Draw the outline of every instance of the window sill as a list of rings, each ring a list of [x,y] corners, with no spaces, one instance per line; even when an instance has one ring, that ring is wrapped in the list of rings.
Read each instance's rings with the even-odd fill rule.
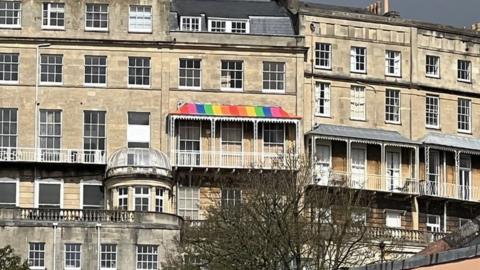
[[[425,74],[426,78],[439,79],[441,79],[439,75],[438,76],[434,75],[430,75],[426,74],[426,76]]]
[[[457,81],[462,83],[471,84],[472,84],[472,81],[471,80],[467,80],[459,79],[457,77]]]
[[[179,86],[178,89],[181,90],[191,90],[200,91],[202,90],[201,87],[189,87]]]
[[[425,125],[426,129],[435,130],[439,130],[440,132],[441,128],[440,126],[430,126],[426,125],[426,127]]]
[[[470,130],[457,130],[458,133],[466,135],[472,135],[472,131]]]
[[[315,114],[314,113],[314,117],[318,117],[323,118],[332,119],[334,118],[330,115]]]
[[[149,89],[152,87],[149,85],[128,85],[128,88],[131,89]]]
[[[19,85],[19,81],[0,81],[0,85]]]
[[[109,31],[108,27],[107,29],[95,28],[85,28],[85,32],[100,32],[105,33],[109,32]]]
[[[106,88],[107,86],[107,84],[84,84],[84,87],[97,88]]]
[[[275,94],[285,94],[285,90],[270,90],[262,89],[262,93]]]
[[[129,29],[128,32],[130,34],[151,34],[154,32],[151,30],[133,30]]]
[[[42,86],[63,86],[63,82],[58,83],[54,82],[40,82],[39,85]]]
[[[350,72],[354,74],[359,74],[366,75],[367,73],[367,71],[355,71],[351,70]]]
[[[402,125],[401,120],[400,122],[386,121],[385,120],[385,124],[393,125],[400,126]]]
[[[20,30],[22,29],[21,25],[0,25],[0,29],[7,29],[16,30]]]
[[[332,68],[331,67],[327,67],[317,66],[314,65],[314,68],[320,70],[328,71],[332,71]]]
[[[243,87],[242,89],[228,88],[220,88],[220,91],[225,92],[243,92]]]
[[[42,30],[57,31],[65,31],[65,27],[56,27],[42,26],[41,28]]]
[[[362,119],[358,118],[350,118],[352,117],[348,118],[352,121],[367,122],[366,118]]]
[[[396,78],[402,78],[402,76],[401,75],[391,74],[385,74],[385,77]]]

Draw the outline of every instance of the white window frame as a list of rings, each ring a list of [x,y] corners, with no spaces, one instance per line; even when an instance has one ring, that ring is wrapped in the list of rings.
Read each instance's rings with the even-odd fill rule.
[[[130,112],[127,112],[127,145],[128,147],[128,143],[148,143],[148,147],[150,147],[151,143],[151,131],[152,133],[151,127],[152,123],[151,114],[152,113],[148,112],[128,111]],[[129,124],[129,113],[149,114],[148,115],[148,121],[149,119],[148,125],[138,124]],[[142,134],[142,136],[138,136],[138,134]],[[131,147],[134,148],[136,147]]]
[[[333,69],[332,68],[332,44],[328,43],[324,43],[319,42],[315,43],[315,57],[314,61],[315,65],[315,68],[329,70]],[[322,65],[322,61],[327,63],[327,65]]]
[[[152,61],[150,57],[136,56],[129,56],[128,58],[127,79],[127,83],[129,88],[150,88],[152,84]],[[141,69],[142,73],[143,74],[138,76],[135,71],[134,73],[136,74],[132,75],[133,76],[135,83],[133,84],[130,83],[130,69],[134,69],[136,71],[140,69]],[[136,80],[137,76],[142,78],[142,83],[145,78],[148,78],[148,84],[136,84]],[[147,65],[137,66],[136,64],[137,60],[143,60],[142,62],[148,61],[148,67]],[[130,60],[132,60],[136,63],[132,67],[130,64]],[[148,70],[148,77],[146,76],[145,75],[145,70]]]
[[[262,92],[269,93],[285,93],[286,89],[286,63],[284,62],[272,61],[265,61],[263,62],[262,63]],[[276,86],[274,87],[276,87],[279,82],[281,82],[284,88],[270,88],[270,83],[274,82]],[[274,70],[272,70],[272,64],[274,65],[282,65],[283,67],[283,72],[279,71],[278,67]],[[281,80],[276,80],[278,79],[272,80],[271,78],[273,73],[274,74],[276,78],[280,73],[282,76]],[[265,78],[265,73],[269,73],[269,79]],[[265,88],[264,85],[266,81],[269,87],[269,88]],[[266,66],[264,65],[268,65],[269,69],[267,71],[265,70]]]
[[[148,212],[150,211],[151,199],[151,191],[149,186],[134,186],[133,189],[133,203],[134,209],[135,211]],[[137,210],[136,208],[137,205],[136,200],[137,198],[142,199],[147,199],[147,209],[145,210]],[[142,192],[138,194],[136,193],[136,189],[139,188],[140,188]],[[145,188],[148,192],[149,193],[145,194],[143,192]],[[140,206],[144,206],[143,202]]]
[[[118,187],[117,190],[118,195],[117,202],[117,208],[123,210],[129,210],[129,206],[128,202],[129,198],[129,187],[125,186],[121,186],[123,187]],[[125,198],[126,200],[125,208],[122,207],[122,204],[119,203],[124,200]],[[120,190],[126,190],[126,194],[122,194],[121,195]]]
[[[108,76],[108,57],[104,55],[85,55],[84,58],[84,86],[91,87],[105,87],[107,86]],[[93,67],[100,68],[105,68],[105,75],[104,73],[105,79],[105,83],[98,83],[86,82],[87,70],[87,57],[98,58],[104,58],[105,60],[105,65],[101,65],[100,63],[97,65],[92,64],[88,65],[90,67],[95,68]],[[92,71],[92,74],[88,74],[91,76],[102,76],[104,75],[99,73],[95,74],[94,75]]]
[[[103,186],[103,184],[101,181],[95,180],[81,180],[80,185],[80,205],[81,209],[84,209],[85,206],[87,207],[92,206],[90,207],[94,207],[94,205],[88,205],[84,205],[84,197],[83,199],[84,191],[84,187],[87,186]],[[103,209],[103,208],[105,204],[105,192],[104,195],[104,204],[98,207],[101,207],[98,209]]]
[[[472,102],[470,99],[462,98],[458,98],[457,105],[457,128],[458,132],[463,133],[471,133],[472,127]],[[461,118],[468,118],[467,121],[462,121]],[[469,128],[464,128],[467,127]]]
[[[242,201],[242,190],[237,188],[222,188],[221,191],[221,203],[222,207],[227,207],[238,206]],[[231,192],[233,193],[233,197],[229,197],[230,193]]]
[[[440,215],[427,214],[426,221],[426,225],[427,231],[432,232],[441,232],[442,230],[441,218]],[[430,218],[435,218],[435,223],[430,223]]]
[[[181,31],[200,32],[202,31],[202,27],[201,22],[202,21],[201,17],[197,16],[181,16],[180,19],[180,29]],[[198,29],[196,29],[192,26],[194,25],[193,20],[198,20]]]
[[[284,123],[272,122],[264,122],[262,126],[262,141],[263,139],[262,148],[262,155],[265,157],[275,157],[279,154],[285,154],[286,148],[286,140],[287,136],[286,131],[286,124]],[[265,136],[267,129],[269,132],[273,132],[278,133],[274,136],[277,138],[281,131],[281,133],[283,137],[283,142],[267,141],[266,140],[267,137]],[[270,147],[271,147],[274,146],[275,148],[279,147],[283,148],[283,152],[281,153],[275,152],[265,151],[265,148]]]
[[[177,215],[181,216],[185,219],[196,220],[200,219],[200,186],[179,186],[178,194],[177,199]],[[187,201],[191,201],[192,208],[187,207]],[[184,200],[184,205],[180,204],[180,200]],[[182,197],[181,198],[181,194],[186,196]],[[196,214],[196,218],[190,218],[195,216]],[[179,190],[183,188],[183,191]],[[179,213],[183,211],[183,214]]]
[[[439,56],[431,55],[426,55],[426,61],[425,65],[426,70],[425,71],[426,77],[435,78],[440,78],[440,58]]]
[[[98,3],[86,3],[85,6],[85,29],[86,31],[90,31],[107,32],[109,28],[109,6],[108,4]],[[105,15],[105,13],[107,17],[106,22],[107,26],[105,27],[101,27],[87,26],[87,18],[89,13],[96,14]],[[100,11],[95,11],[95,10],[88,12],[88,6],[92,6],[93,9],[98,6],[106,6],[106,12]],[[92,19],[92,23],[94,23],[96,19]],[[104,21],[100,19],[100,22]]]
[[[350,107],[350,119],[352,120],[356,120],[365,121],[366,119],[366,91],[365,87],[361,86],[357,86],[355,85],[351,87]],[[363,109],[363,114],[362,112]]]
[[[101,243],[101,248],[100,261],[101,259],[100,266],[100,270],[116,270],[117,268],[117,259],[118,255],[117,250],[117,245],[112,243]],[[102,255],[106,254],[104,255],[109,254],[115,258],[114,260],[110,259],[104,259]],[[102,265],[108,264],[112,264],[112,263],[116,266],[114,267],[105,267]]]
[[[42,270],[46,269],[45,265],[46,257],[46,246],[45,242],[41,242],[33,241],[34,242],[29,242],[28,259],[29,269],[34,270]],[[40,254],[41,253],[43,253],[43,265],[39,265],[33,266],[30,265],[32,261],[33,258],[30,257],[31,253],[35,253],[38,257]],[[43,247],[43,249],[36,249],[32,250],[32,244],[35,245],[42,245]]]
[[[64,77],[63,70],[64,72],[64,58],[63,54],[41,54],[40,57],[40,62],[39,77],[40,75],[39,81],[40,85],[63,85]],[[54,82],[48,81],[48,76],[51,72],[48,72],[48,67],[50,66],[54,66],[55,72],[54,70],[53,75],[57,75],[56,68],[57,64],[61,66],[61,71],[60,75],[61,75],[61,82],[53,81]],[[41,60],[43,56],[52,57],[60,57],[61,61],[60,63],[54,62],[56,63],[51,63],[49,59],[48,61],[50,62],[44,63],[43,64]],[[41,74],[42,76],[42,65],[47,65],[47,70],[44,74],[48,75],[47,76],[47,81],[42,81]]]
[[[249,19],[226,18],[210,17],[208,20],[208,32],[230,33],[241,34],[246,34],[250,33],[250,28]],[[245,23],[245,32],[233,32],[234,27],[233,26],[234,23]],[[212,24],[214,23],[218,22],[226,24],[225,25],[224,31],[213,31],[214,28]]]
[[[239,91],[239,92],[243,91],[244,85],[244,61],[238,60],[221,60],[220,89],[223,91]],[[241,77],[240,79],[236,78],[230,79],[226,81],[234,81],[233,85],[237,84],[235,82],[239,81],[241,82],[241,86],[240,88],[236,87],[223,87],[223,82],[225,79],[224,73],[231,74],[232,71],[235,74],[240,71]],[[235,68],[237,68],[237,65],[241,65],[241,69],[230,69],[229,64],[230,62],[234,63]],[[226,63],[227,67],[226,69],[222,68],[224,63]]]
[[[426,127],[429,128],[439,129],[440,125],[440,97],[435,95],[426,95],[425,101],[426,105],[425,109],[426,113],[425,117],[426,121]],[[435,117],[437,121],[437,125],[431,124],[429,124],[428,121],[429,118],[434,119]],[[435,99],[437,104],[429,104],[429,101],[433,101]],[[430,117],[429,116],[429,114],[433,114]]]
[[[401,92],[399,89],[395,89],[387,88],[385,92],[385,122],[388,123],[400,124],[401,122]],[[392,119],[393,118],[397,117],[399,119],[397,121],[389,119],[389,115]],[[397,110],[397,113],[395,113],[395,110]],[[393,96],[388,94],[393,94]],[[395,96],[398,94],[398,97]]]
[[[152,33],[153,31],[153,10],[152,6],[148,5],[130,5],[129,7],[128,26],[128,30],[129,32],[142,33]],[[140,28],[139,29],[138,24],[133,24],[133,20],[138,20],[140,19],[145,20],[149,18],[145,15],[148,15],[148,12],[145,11],[145,9],[150,9],[150,15],[149,19],[150,21],[149,28]],[[141,12],[142,18],[135,14],[135,18],[133,13],[137,14],[139,8],[140,8],[144,9]],[[137,10],[132,11],[132,8],[134,8]]]
[[[472,62],[468,60],[459,60],[461,59],[457,60],[457,80],[461,82],[471,83],[472,79]],[[466,78],[462,78],[462,74],[466,76]]]
[[[243,153],[244,127],[243,122],[240,122],[240,127],[233,127],[229,125],[233,124],[234,125],[238,123],[239,122],[221,122],[220,131],[220,144],[221,148],[220,150],[221,152],[226,154],[226,159],[230,155],[228,154],[232,155],[241,154],[239,153],[235,153],[227,152],[225,153],[223,150],[223,146],[226,145],[236,145],[240,144],[240,148],[241,148],[240,152]],[[240,137],[240,141],[226,140],[223,135],[231,133],[232,132],[236,133],[239,132]]]
[[[40,118],[38,124],[39,129],[40,131],[38,135],[38,141],[40,150],[41,149],[49,150],[52,152],[50,153],[54,153],[56,152],[50,150],[53,150],[58,150],[62,148],[63,125],[63,111],[54,109],[40,109],[39,112]],[[43,138],[47,139],[50,138],[58,138],[60,146],[59,148],[55,148],[41,147],[41,140]],[[41,129],[41,125],[43,124],[47,125],[46,130],[48,130],[48,126],[51,125],[55,126],[56,125],[60,125],[60,134],[51,134],[45,133],[47,134],[42,134]],[[55,122],[57,121],[50,122],[48,119],[44,122],[41,121],[41,115],[44,111],[45,112],[47,117],[49,113],[54,113],[54,114],[58,112],[60,113],[60,122]]]
[[[0,53],[0,57],[1,55],[5,59],[6,56],[9,56],[12,61],[7,63],[4,59],[3,62],[0,62],[0,65],[10,65],[11,67],[9,73],[11,78],[16,73],[17,80],[6,80],[4,79],[0,80],[0,84],[19,84],[20,70],[20,54],[18,53]],[[17,69],[16,72],[12,71],[13,66],[15,66],[15,64]],[[13,57],[16,56],[17,58],[17,62],[13,62]],[[6,74],[7,71],[2,71]],[[4,74],[3,78],[7,77]]]
[[[400,51],[386,50],[385,55],[385,76],[401,77],[401,53]],[[389,71],[393,68],[394,72]]]
[[[315,111],[315,116],[326,117],[330,117],[331,115],[331,84],[326,82],[318,81],[317,81],[315,85],[315,108],[314,113]],[[322,100],[323,102],[323,106],[319,105]],[[321,112],[320,108],[323,108],[323,112]]]
[[[59,208],[62,209],[64,205],[64,183],[63,179],[35,179],[34,202],[34,206],[35,208],[39,208],[39,190],[40,192],[39,186],[45,184],[60,185],[60,204]]]
[[[178,81],[178,88],[180,89],[197,90],[201,90],[202,86],[202,59],[194,58],[180,58],[178,64],[178,74],[179,72]],[[194,73],[197,69],[200,73],[199,80],[199,86],[195,86],[193,82],[193,80],[192,82],[192,86],[185,85],[181,85],[180,82],[181,74],[180,76],[181,70],[182,69],[186,70],[184,71],[190,70]],[[186,67],[181,67],[181,62],[183,61],[187,61],[186,63],[189,61],[193,61],[194,65],[197,60],[199,63],[199,68],[195,68],[195,67],[191,68],[187,67],[188,63]],[[191,77],[184,76],[185,80],[192,80],[198,79],[195,76]]]
[[[8,24],[6,23],[0,24],[0,28],[14,28],[16,29],[21,28],[22,20],[22,5],[21,1],[0,1],[1,3],[5,3],[5,5],[9,5],[9,4],[13,5],[13,9],[8,9],[6,6],[4,10],[5,13],[10,12],[16,13],[16,17],[15,15],[10,17],[9,16],[5,16],[5,20],[6,22],[8,18],[12,18],[12,20],[17,20],[17,24]],[[16,4],[20,5],[18,9],[14,8],[15,4]]]
[[[61,2],[43,2],[42,5],[42,29],[60,30],[64,30],[65,29],[66,21],[65,3]],[[52,5],[56,5],[55,10],[57,13],[61,13],[62,8],[63,9],[63,26],[54,25],[50,25],[50,21],[52,10]],[[45,18],[45,12],[44,8],[46,4],[47,6],[47,17]],[[46,18],[48,24],[46,25],[43,23]],[[63,6],[63,8],[59,7],[59,6]]]
[[[80,270],[82,266],[82,245],[79,243],[65,243],[64,246],[64,270]],[[80,254],[78,262],[79,262],[79,266],[78,267],[72,266],[68,266],[67,263],[67,253],[72,253],[72,255],[77,253],[77,252]],[[79,247],[79,250],[67,250],[67,246],[71,246],[70,245],[74,247]],[[74,259],[70,261],[72,262],[76,262],[76,259]]]
[[[1,107],[0,110],[0,138],[1,141],[2,140],[4,136],[7,137],[15,137],[14,147],[10,142],[8,142],[8,146],[4,146],[2,142],[0,141],[0,145],[0,149],[9,147],[14,148],[18,147],[18,127],[19,123],[18,112],[18,108],[5,108]],[[9,118],[4,118],[5,114],[3,114],[3,110],[14,112],[16,117],[16,121],[12,121],[12,120],[11,113]],[[3,126],[6,125],[9,127],[9,133],[4,133]],[[11,126],[16,125],[15,132],[12,132],[13,127]]]
[[[365,47],[353,46],[351,47],[350,58],[351,56],[350,62],[351,60],[350,67],[350,71],[353,73],[359,73],[366,74],[367,72],[367,48]],[[358,66],[362,65],[363,63],[363,69],[358,68]],[[358,60],[363,58],[363,62]]]
[[[0,177],[0,185],[3,184],[15,184],[16,193],[15,200],[15,206],[18,207],[19,207],[20,192],[19,187],[20,189],[20,181],[17,177],[16,179],[14,178]],[[0,203],[0,205],[4,206],[7,205],[11,205],[9,204],[4,204]]]
[[[385,213],[385,226],[388,228],[402,228],[402,213],[399,211],[391,210],[387,210]]]
[[[164,197],[166,194],[166,189],[161,187],[155,187],[155,212],[157,212],[161,213],[165,212],[165,202]]]
[[[141,244],[143,245],[136,245],[136,270],[155,270],[159,269],[159,261],[158,263],[159,255],[158,246],[156,245],[145,245]],[[139,264],[143,262],[143,261],[139,261],[139,255],[148,255],[144,257],[150,258],[148,257],[155,257],[157,261],[145,261],[148,265],[149,262],[156,265],[152,265],[152,268],[149,268],[139,267]],[[152,252],[142,252],[141,253],[139,249],[140,247],[150,249],[152,249]]]
[[[361,225],[367,225],[367,210],[365,209],[358,209],[360,210],[356,210],[352,211],[351,215],[351,219],[353,224],[357,224],[361,222]]]

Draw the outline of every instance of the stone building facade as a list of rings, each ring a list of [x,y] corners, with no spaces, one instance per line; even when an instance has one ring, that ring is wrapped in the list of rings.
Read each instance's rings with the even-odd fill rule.
[[[342,182],[355,189],[366,189],[375,194],[375,206],[364,213],[366,223],[382,229],[384,237],[408,240],[412,252],[425,246],[427,242],[456,229],[463,222],[477,214],[479,154],[476,82],[479,42],[477,32],[377,15],[361,10],[311,4],[268,1],[153,0],[51,1],[0,1],[0,211],[0,234],[38,269],[157,269],[178,236],[183,219],[203,219],[207,206],[229,200],[241,200],[241,191],[218,187],[217,181],[233,173],[274,169],[285,163],[285,153],[309,154],[316,166],[312,185],[322,187]]]

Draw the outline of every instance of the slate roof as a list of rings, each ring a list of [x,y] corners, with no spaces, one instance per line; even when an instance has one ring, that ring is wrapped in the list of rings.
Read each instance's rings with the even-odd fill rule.
[[[467,149],[469,150],[480,151],[480,140],[473,138],[460,136],[450,135],[439,133],[430,133],[420,140],[422,143],[430,145],[446,146],[447,147]]]
[[[275,1],[263,1],[229,0],[173,0],[171,4],[171,11],[176,12],[181,16],[199,16],[200,14],[204,14],[208,17],[235,18],[248,18],[252,16],[285,17],[289,17],[289,12]]]
[[[367,140],[388,142],[392,142],[408,144],[418,144],[418,143],[402,136],[399,132],[383,130],[379,129],[359,128],[347,126],[320,124],[313,130],[306,134],[311,135],[318,135],[347,138]]]

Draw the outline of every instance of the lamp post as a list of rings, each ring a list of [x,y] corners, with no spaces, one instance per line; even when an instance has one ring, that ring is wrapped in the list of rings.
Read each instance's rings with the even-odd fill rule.
[[[38,112],[39,102],[38,98],[39,90],[39,75],[40,69],[39,71],[40,63],[40,48],[43,48],[48,47],[52,44],[48,43],[44,43],[40,44],[36,44],[36,66],[35,87],[35,102],[34,106],[35,112],[35,117],[34,126],[35,124],[34,133],[34,151],[37,151],[38,143],[37,136],[38,138]]]

